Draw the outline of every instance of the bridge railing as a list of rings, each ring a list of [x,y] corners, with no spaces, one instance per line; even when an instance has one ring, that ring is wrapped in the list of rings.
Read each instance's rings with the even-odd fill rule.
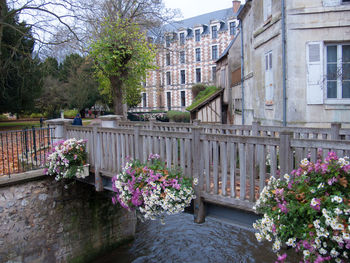
[[[196,189],[199,202],[196,207],[201,211],[201,201],[209,202],[251,210],[260,193],[271,176],[279,177],[298,167],[300,161],[304,158],[308,158],[313,161],[326,156],[329,151],[335,151],[340,156],[349,155],[350,151],[349,129],[340,129],[340,125],[334,125],[331,129],[290,128],[284,129],[279,127],[275,129],[256,125],[246,126],[240,128],[216,125],[198,125],[189,124],[183,125],[150,123],[144,124],[127,122],[123,125],[118,125],[114,128],[66,126],[66,136],[84,139],[88,139],[89,162],[95,170],[95,184],[97,190],[102,190],[102,178],[109,177],[121,171],[128,157],[145,161],[151,152],[159,154],[169,167],[177,165],[181,167],[185,175],[199,178],[199,185]],[[204,215],[203,211],[197,213]]]

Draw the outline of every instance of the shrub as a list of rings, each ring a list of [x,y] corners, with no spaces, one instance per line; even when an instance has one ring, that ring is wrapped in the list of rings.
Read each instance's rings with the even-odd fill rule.
[[[6,115],[0,114],[0,121],[4,121],[8,120],[8,117]]]
[[[32,113],[30,116],[30,118],[39,118],[44,117],[44,114],[40,113]]]
[[[195,99],[199,93],[207,88],[209,86],[207,86],[203,84],[199,83],[200,84],[194,84],[196,85],[192,86],[192,93],[193,99]]]
[[[150,219],[163,218],[164,214],[176,214],[184,211],[184,208],[190,205],[192,199],[195,198],[193,189],[191,179],[183,177],[180,169],[175,169],[169,170],[164,163],[159,160],[159,155],[151,153],[146,163],[141,163],[138,161],[129,161],[123,169],[122,173],[115,176],[112,180],[112,184],[115,195],[112,199],[113,203],[119,202],[121,206],[129,210],[135,210],[141,219]],[[196,179],[193,183],[197,183]]]
[[[330,152],[324,161],[318,160],[315,164],[306,159],[302,160],[300,168],[292,171],[292,177],[286,174],[283,180],[272,177],[267,186],[263,190],[256,204],[257,211],[263,214],[263,218],[254,223],[253,227],[259,231],[255,234],[259,242],[265,239],[273,243],[272,250],[278,254],[278,261],[283,263],[286,258],[286,254],[280,255],[280,249],[284,246],[293,247],[297,252],[301,252],[305,262],[348,262],[348,252],[350,248],[350,190],[349,186],[350,178],[350,165],[347,157],[338,158],[334,152]]]
[[[67,118],[73,118],[80,112],[77,110],[66,110],[68,111],[64,111],[64,117]]]
[[[190,121],[190,113],[186,111],[187,112],[177,111],[168,111],[167,114],[168,119],[171,121],[176,122],[180,122],[189,123]]]

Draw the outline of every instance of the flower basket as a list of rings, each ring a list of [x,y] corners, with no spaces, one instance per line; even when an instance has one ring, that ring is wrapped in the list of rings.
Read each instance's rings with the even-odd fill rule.
[[[159,155],[152,153],[146,163],[141,163],[138,161],[131,161],[127,162],[121,173],[113,177],[112,182],[113,188],[115,195],[112,199],[114,204],[118,202],[123,207],[129,210],[136,210],[137,214],[141,220],[148,219],[154,220],[158,218],[162,219],[165,214],[176,214],[184,211],[184,208],[190,205],[191,200],[195,198],[192,186],[192,180],[183,176],[180,169],[167,169],[164,163],[159,160]]]
[[[52,176],[55,176],[55,180],[59,181],[63,179],[84,178],[89,175],[89,167],[86,163],[87,158],[86,147],[86,140],[79,140],[72,138],[67,140],[56,143],[53,148],[51,153],[48,154],[47,158],[47,162],[45,174]]]
[[[263,190],[256,204],[256,211],[264,215],[262,219],[256,221],[253,226],[257,231],[256,236],[259,241],[266,240],[273,242],[272,249],[278,256],[277,262],[285,262],[287,254],[281,252],[281,247],[286,246],[292,248],[303,257],[304,262],[349,262],[350,236],[350,190],[349,186],[350,178],[350,168],[348,157],[338,158],[334,152],[330,152],[323,162],[319,159],[315,164],[306,159],[302,160],[299,168],[292,171],[291,176],[287,174],[282,179],[271,178],[268,184]]]

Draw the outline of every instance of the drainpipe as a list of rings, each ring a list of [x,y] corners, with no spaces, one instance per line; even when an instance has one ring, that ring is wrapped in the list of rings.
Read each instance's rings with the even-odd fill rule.
[[[241,86],[242,104],[242,125],[246,124],[245,123],[245,117],[244,98],[244,52],[243,32],[242,20],[239,20],[240,29],[241,39]]]
[[[283,69],[282,67],[283,83],[283,126],[286,127],[287,125],[286,119],[287,111],[287,99],[286,80],[286,32],[285,13],[285,0],[281,0],[282,2],[282,22],[281,20],[282,26],[282,63]]]

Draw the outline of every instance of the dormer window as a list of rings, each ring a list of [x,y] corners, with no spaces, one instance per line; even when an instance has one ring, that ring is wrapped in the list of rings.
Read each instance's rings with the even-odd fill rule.
[[[166,37],[166,47],[170,47],[170,41],[171,43],[170,37],[168,34]]]
[[[195,41],[198,42],[200,41],[200,29],[196,29],[195,32]]]
[[[230,31],[230,35],[234,35],[232,36],[236,35],[236,22],[234,21],[229,23]]]
[[[184,45],[185,43],[185,33],[181,32],[183,33],[180,33],[180,45]]]
[[[218,35],[217,34],[217,26],[216,25],[211,27],[212,31],[212,39],[216,39]]]

